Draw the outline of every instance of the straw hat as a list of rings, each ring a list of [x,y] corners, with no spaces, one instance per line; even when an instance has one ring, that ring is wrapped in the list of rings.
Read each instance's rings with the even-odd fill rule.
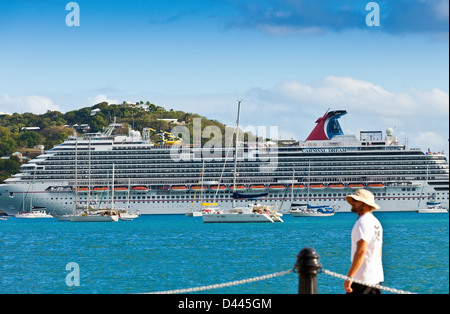
[[[373,194],[369,191],[364,189],[359,189],[354,192],[354,194],[346,196],[346,199],[349,204],[353,205],[354,200],[355,201],[360,201],[372,207],[373,210],[381,208],[375,203],[375,198]]]

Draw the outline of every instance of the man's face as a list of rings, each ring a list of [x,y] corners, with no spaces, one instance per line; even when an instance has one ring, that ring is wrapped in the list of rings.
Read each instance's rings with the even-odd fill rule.
[[[351,212],[358,213],[363,211],[364,210],[364,206],[365,204],[363,202],[354,200],[351,208]]]

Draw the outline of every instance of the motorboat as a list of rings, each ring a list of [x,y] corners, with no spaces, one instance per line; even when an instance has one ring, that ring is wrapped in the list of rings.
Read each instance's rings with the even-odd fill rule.
[[[140,213],[138,212],[129,212],[128,210],[120,209],[122,210],[118,210],[118,215],[120,220],[129,221],[140,217]]]
[[[15,215],[15,218],[53,218],[53,216],[49,214],[46,213],[45,210],[32,209],[30,212],[25,212],[18,214]]]
[[[448,213],[447,209],[444,208],[440,202],[427,202],[427,207],[423,209],[417,209],[416,212],[419,213]]]
[[[332,216],[336,213],[335,212],[334,208],[329,206],[330,205],[321,205],[315,206],[308,204],[299,204],[293,203],[289,212],[293,217],[328,217]]]
[[[276,222],[271,217],[271,212],[262,212],[254,208],[254,206],[248,206],[246,207],[235,207],[226,212],[218,213],[213,213],[202,216],[204,223],[262,223],[267,222],[271,223]]]

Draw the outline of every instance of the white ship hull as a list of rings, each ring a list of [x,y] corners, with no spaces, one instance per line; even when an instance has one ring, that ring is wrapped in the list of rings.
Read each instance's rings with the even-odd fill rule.
[[[76,216],[72,216],[70,219],[71,222],[117,222],[119,218],[117,215],[108,216],[96,215],[88,215],[86,216],[80,215]]]
[[[136,193],[130,192],[130,202],[126,196],[116,196],[114,203],[117,209],[130,207],[129,212],[139,211],[142,215],[163,214],[185,214],[190,210],[194,194],[179,195],[179,193],[170,193],[162,194],[158,191],[148,190],[149,191]],[[402,191],[402,187],[388,187],[378,191],[373,191],[380,206],[380,211],[394,212],[399,211],[417,211],[419,202],[426,204],[428,195],[433,193],[433,188],[427,185],[422,189],[421,185],[417,187],[415,193]],[[75,195],[73,191],[59,192],[47,192],[48,184],[35,184],[32,201],[34,205],[45,207],[48,214],[61,216],[72,212]],[[9,192],[0,195],[0,202],[4,211],[9,215],[15,215],[22,212],[22,200],[25,200],[25,209],[29,205],[31,193],[27,191],[27,185],[21,184],[11,184],[2,186]],[[308,199],[316,205],[336,205],[337,212],[349,212],[351,208],[345,200],[345,195],[351,194],[355,191],[349,188],[337,191],[330,189],[326,189]],[[260,198],[259,202],[264,205],[276,203],[280,205],[280,212],[288,214],[291,202],[289,191],[275,191],[266,197]],[[223,192],[216,201],[222,210],[231,209],[233,200],[230,192]],[[248,200],[236,200],[236,206],[244,206],[248,205]],[[201,201],[194,201],[194,211],[201,209]],[[87,202],[87,195],[79,197],[79,203]],[[299,202],[306,201],[306,196],[295,199]],[[448,202],[443,201],[441,205],[448,210]],[[101,202],[108,204],[110,200],[104,198]],[[94,193],[92,197],[96,201]],[[202,201],[210,201],[206,199]]]

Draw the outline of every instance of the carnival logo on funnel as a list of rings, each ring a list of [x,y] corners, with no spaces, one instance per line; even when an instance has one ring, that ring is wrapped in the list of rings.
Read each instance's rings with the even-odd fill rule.
[[[344,110],[338,110],[336,111],[327,111],[324,116],[320,118],[316,121],[317,125],[316,126],[306,140],[306,141],[323,140],[329,140],[338,135],[342,135],[344,134],[342,130],[338,121],[339,118],[348,112]]]

